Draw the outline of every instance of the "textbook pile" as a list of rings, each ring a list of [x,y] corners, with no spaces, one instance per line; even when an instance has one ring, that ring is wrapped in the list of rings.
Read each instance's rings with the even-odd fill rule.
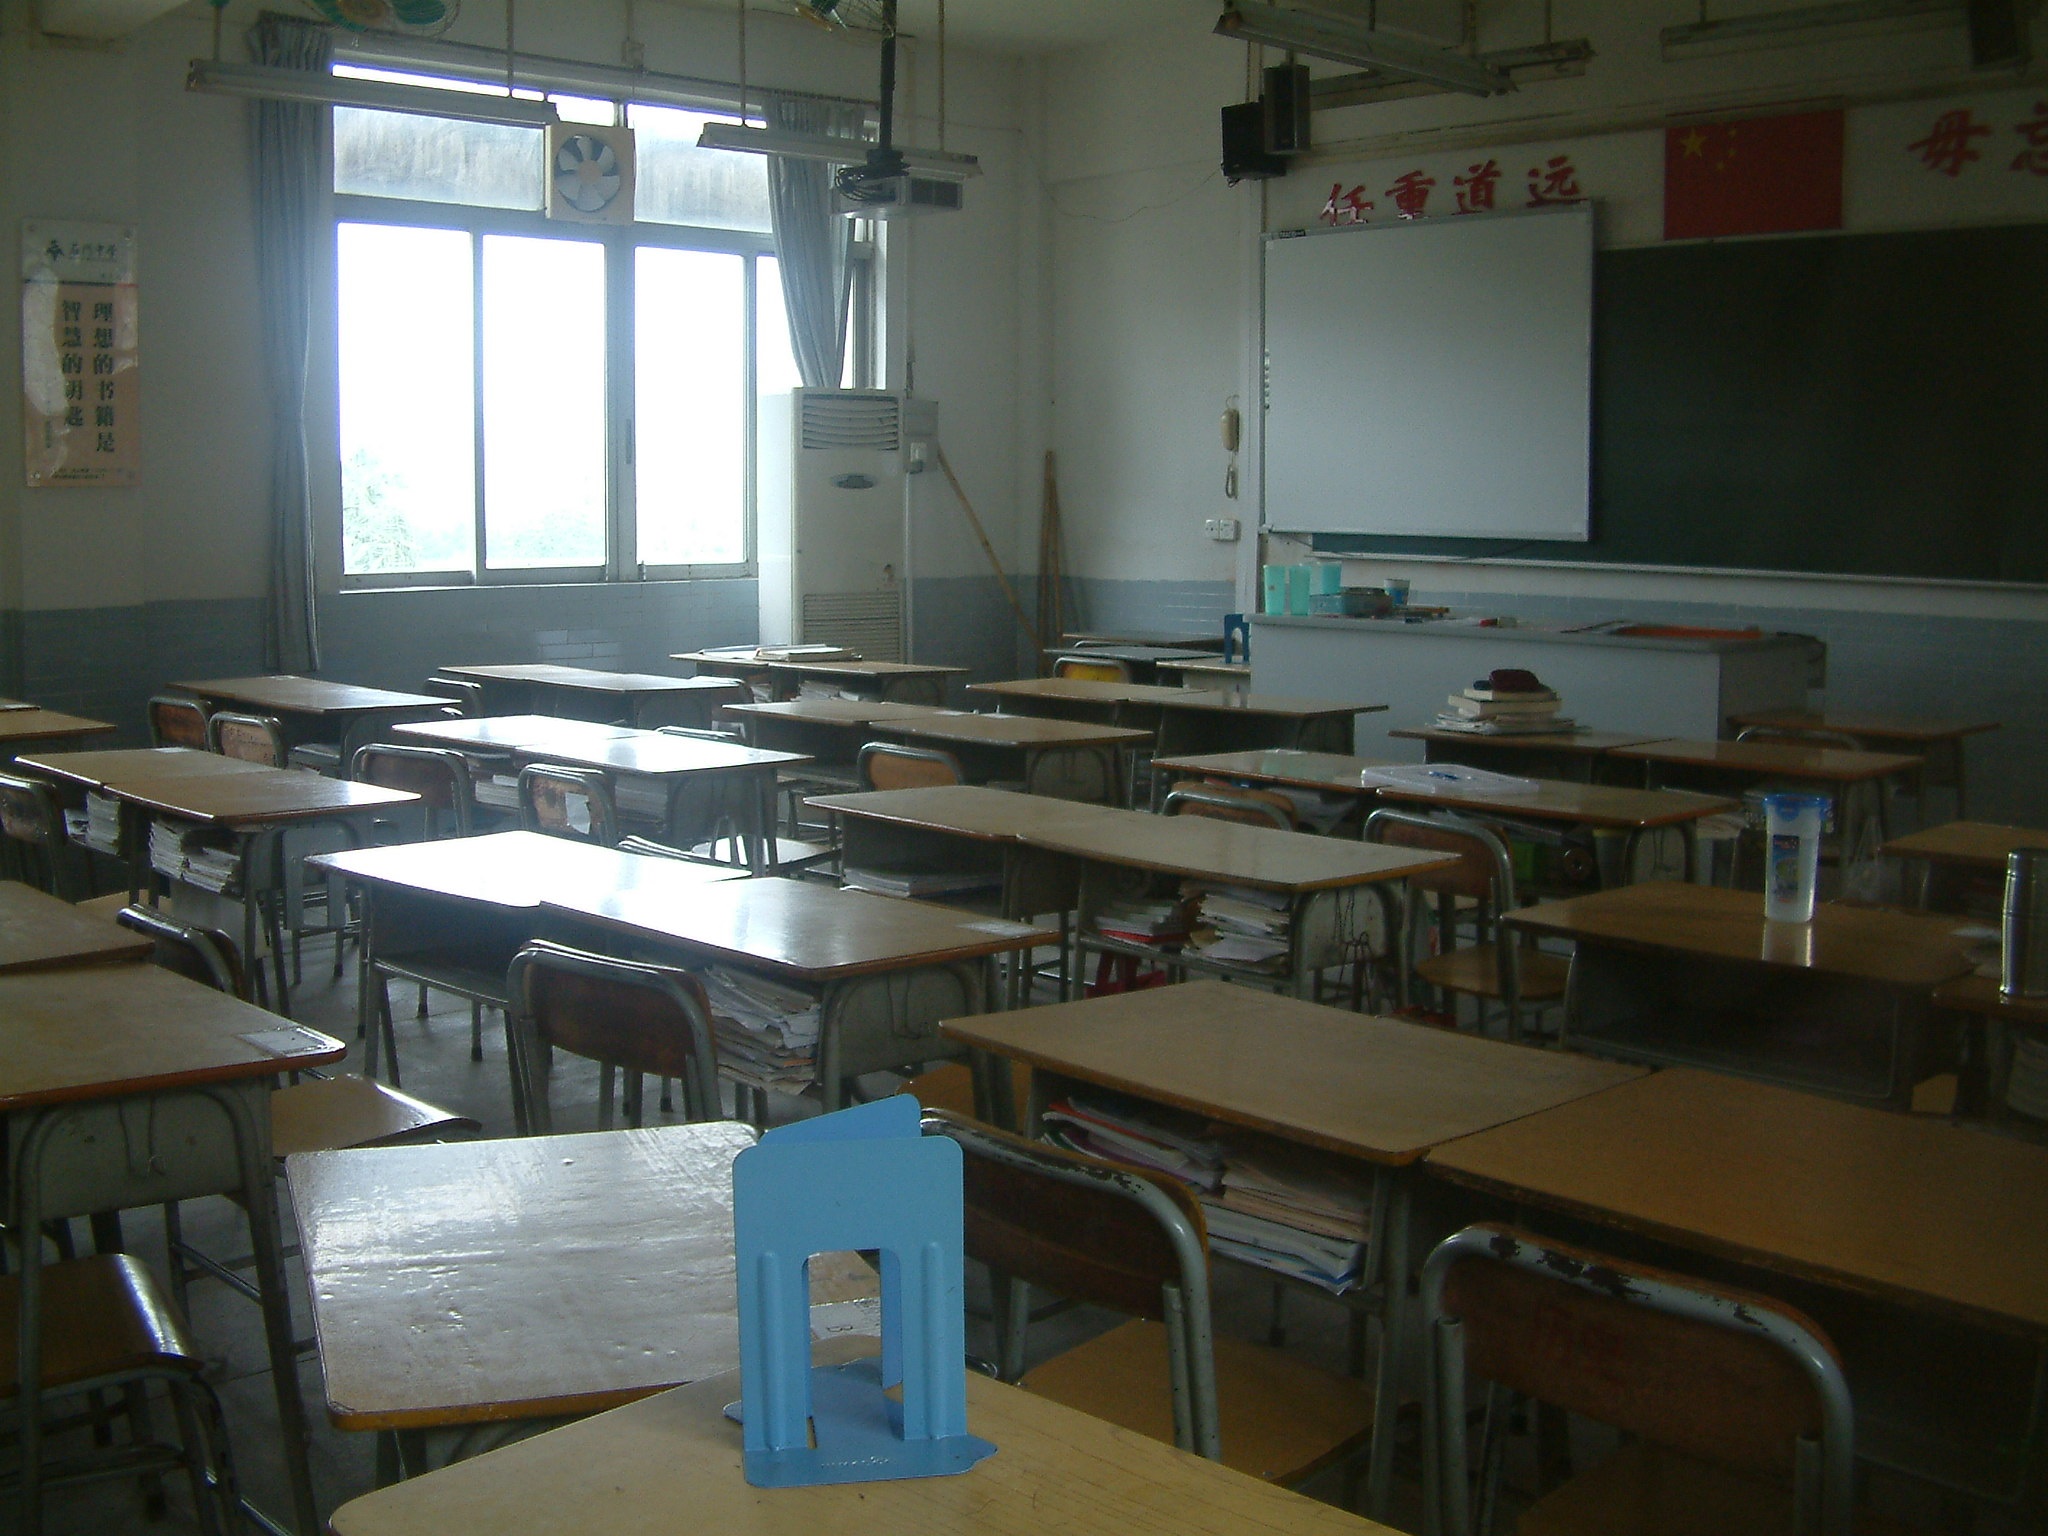
[[[801,1089],[813,1080],[821,1021],[820,1001],[804,992],[750,974],[715,965],[698,974],[706,992],[721,1069],[740,1080],[770,1088]]]
[[[1196,1117],[1099,1090],[1057,1098],[1045,1110],[1046,1135],[1057,1145],[1168,1176],[1190,1187],[1202,1205],[1211,1250],[1246,1263],[1295,1277],[1341,1295],[1360,1278],[1372,1213],[1369,1183],[1284,1143],[1242,1132],[1222,1134]]]
[[[1185,953],[1208,960],[1265,972],[1282,971],[1290,947],[1291,903],[1284,893],[1254,888],[1216,885],[1190,880],[1182,888],[1194,909],[1193,929]]]
[[[1436,728],[1478,735],[1513,735],[1563,732],[1576,729],[1573,721],[1560,715],[1561,702],[1556,692],[1542,684],[1534,674],[1523,669],[1499,668],[1458,694],[1452,695],[1435,722]]]

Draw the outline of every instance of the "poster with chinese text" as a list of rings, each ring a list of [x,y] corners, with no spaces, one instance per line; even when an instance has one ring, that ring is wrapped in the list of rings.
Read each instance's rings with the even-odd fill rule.
[[[139,469],[139,401],[134,230],[124,226],[50,221],[24,221],[22,254],[23,382],[26,484],[31,487],[71,485],[134,485]]]

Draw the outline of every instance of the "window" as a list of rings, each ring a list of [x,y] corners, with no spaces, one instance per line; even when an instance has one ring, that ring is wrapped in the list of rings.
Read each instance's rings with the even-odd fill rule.
[[[350,586],[651,578],[748,573],[752,562],[759,398],[797,386],[770,230],[765,159],[696,147],[704,113],[636,103],[622,109],[636,136],[636,223],[619,226],[555,223],[541,215],[542,135],[536,130],[339,108],[334,111],[343,581]],[[622,110],[609,101],[552,96],[565,120],[612,123]],[[338,67],[338,72],[420,81],[426,77]],[[865,359],[873,351],[857,333],[848,355]]]

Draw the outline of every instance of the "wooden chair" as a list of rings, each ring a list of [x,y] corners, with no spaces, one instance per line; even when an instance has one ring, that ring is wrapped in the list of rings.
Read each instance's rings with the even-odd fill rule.
[[[885,790],[932,787],[964,784],[967,778],[956,756],[944,750],[914,747],[882,742],[869,742],[860,749],[857,762],[861,788],[865,790]]]
[[[225,1417],[206,1373],[210,1362],[189,1343],[176,1312],[163,1300],[143,1263],[128,1254],[111,1253],[37,1266],[27,1299],[20,1275],[0,1276],[0,1409],[31,1427],[25,1439],[26,1474],[0,1483],[0,1497],[14,1497],[27,1507],[15,1529],[39,1530],[41,1489],[124,1474],[147,1479],[182,1468],[190,1480],[194,1507],[205,1532],[240,1530],[242,1513]],[[96,1404],[116,1390],[125,1398],[131,1438],[93,1455],[44,1464],[41,1442],[52,1434],[92,1421],[97,1436],[107,1425],[100,1411],[60,1420],[48,1417],[53,1400],[91,1395]],[[31,1372],[39,1385],[35,1403],[27,1415],[22,1412],[21,1322],[25,1300],[40,1320]],[[179,1432],[176,1444],[159,1438],[143,1403],[151,1384],[165,1388]]]
[[[523,948],[509,967],[506,990],[511,1002],[515,1107],[523,1106],[522,1134],[545,1135],[553,1132],[547,1072],[552,1051],[559,1050],[599,1062],[602,1068],[598,1109],[600,1129],[611,1129],[613,1073],[624,1072],[623,1105],[628,1126],[642,1125],[642,1082],[645,1075],[683,1082],[684,1114],[690,1122],[723,1119],[710,1009],[700,982],[683,970],[590,954],[546,941],[536,941]]]
[[[1002,1378],[1091,1414],[1272,1482],[1293,1483],[1363,1447],[1369,1428],[1369,1397],[1356,1382],[1310,1367],[1274,1348],[1213,1335],[1206,1235],[1200,1207],[1188,1189],[1172,1179],[1028,1141],[942,1112],[925,1117],[925,1132],[953,1138],[964,1150],[965,1248],[1006,1286],[1000,1294]],[[1137,1318],[1024,1373],[1026,1287],[1033,1285]]]
[[[160,694],[151,697],[147,704],[147,716],[152,745],[158,747],[182,747],[209,751],[208,712],[203,702],[186,696]]]
[[[1424,1265],[1426,1527],[1433,1536],[1474,1536],[1489,1531],[1501,1455],[1498,1425],[1502,1393],[1515,1393],[1607,1424],[1632,1438],[1617,1454],[1539,1499],[1516,1521],[1517,1536],[1706,1536],[1707,1532],[1782,1531],[1804,1536],[1850,1536],[1853,1492],[1853,1422],[1849,1390],[1833,1346],[1816,1324],[1772,1298],[1697,1281],[1543,1240],[1504,1226],[1480,1223],[1443,1241]],[[1492,1384],[1476,1511],[1468,1492],[1467,1374]]]
[[[211,716],[207,723],[207,747],[224,756],[276,768],[287,766],[288,750],[280,722],[274,717],[222,711]]]
[[[1133,681],[1131,667],[1121,659],[1091,657],[1083,655],[1069,655],[1056,658],[1052,676],[1077,680],[1116,683],[1129,683]]]
[[[621,834],[616,801],[609,776],[601,772],[536,762],[522,769],[518,778],[519,820],[523,830],[583,840],[607,847],[616,846]]]
[[[1555,1003],[1565,996],[1568,962],[1528,946],[1500,931],[1499,917],[1518,905],[1511,859],[1503,842],[1490,828],[1463,817],[1386,809],[1371,811],[1363,829],[1364,840],[1457,854],[1457,863],[1407,877],[1410,898],[1435,895],[1438,906],[1438,953],[1411,961],[1414,920],[1419,903],[1411,900],[1396,947],[1404,996],[1410,973],[1449,994],[1468,994],[1480,1000],[1482,1029],[1486,1001],[1503,1005],[1510,1039],[1521,1039],[1523,1005]],[[1478,943],[1456,948],[1457,900],[1474,902],[1473,916]]]
[[[9,842],[9,863],[18,878],[64,900],[75,901],[89,894],[89,872],[79,850],[71,841],[55,787],[43,781],[0,773],[0,832]]]
[[[1168,815],[1189,814],[1258,826],[1268,826],[1283,830],[1295,830],[1293,805],[1285,796],[1273,791],[1233,788],[1202,782],[1186,781],[1174,786],[1163,802],[1162,813]]]
[[[269,1101],[273,1155],[279,1159],[298,1152],[377,1146],[477,1134],[480,1123],[369,1080],[346,1074],[328,1078],[309,1071],[290,1084],[273,1088]],[[226,933],[179,924],[153,908],[128,906],[115,918],[122,926],[154,940],[154,963],[188,979],[247,1000],[249,994],[244,967],[233,940]],[[234,1267],[207,1256],[184,1242],[178,1206],[165,1206],[166,1239],[171,1261],[171,1291],[181,1311],[188,1312],[187,1291],[190,1279],[209,1274],[255,1300],[260,1299],[254,1285]]]
[[[998,1129],[1015,1132],[1024,1128],[1032,1075],[1030,1065],[1015,1061],[1007,1062],[1008,1099],[990,1106],[994,1114],[984,1113],[981,1102],[987,1091],[976,1083],[975,1069],[966,1061],[946,1061],[930,1067],[905,1082],[899,1091],[911,1094],[925,1111],[940,1111],[958,1118],[995,1124]]]
[[[423,683],[422,692],[432,696],[451,699],[464,716],[479,717],[485,713],[483,684],[471,680],[440,676],[432,676]]]

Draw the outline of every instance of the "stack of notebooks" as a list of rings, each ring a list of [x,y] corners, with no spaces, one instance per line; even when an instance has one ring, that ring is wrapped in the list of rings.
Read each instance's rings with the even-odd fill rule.
[[[111,855],[119,855],[121,815],[120,803],[116,798],[98,791],[91,791],[87,793],[85,809],[81,812],[65,811],[67,828],[73,839],[99,852]]]
[[[714,1036],[722,1072],[737,1079],[763,1087],[800,1090],[813,1082],[821,1020],[820,1000],[807,993],[746,973],[714,965],[699,974],[710,1005]]]
[[[1127,943],[1162,949],[1176,946],[1188,936],[1190,924],[1187,910],[1183,903],[1165,898],[1148,900],[1138,899],[1106,902],[1095,914],[1094,926],[1103,936]]]
[[[152,821],[149,838],[149,855],[152,868],[172,880],[217,893],[225,892],[235,882],[239,872],[239,859],[233,849],[217,840],[221,836],[174,822],[161,820]]]
[[[797,697],[801,699],[850,700],[858,701],[862,697],[852,685],[835,682],[829,679],[805,678],[799,682]]]
[[[900,869],[888,867],[845,867],[840,878],[846,887],[898,898],[919,899],[957,898],[1000,890],[1002,883],[1001,871]]]
[[[1531,673],[1521,669],[1497,669],[1458,694],[1451,695],[1435,722],[1436,728],[1478,735],[1513,735],[1565,732],[1577,729],[1573,721],[1560,715],[1561,701],[1555,691],[1546,687]]]
[[[1290,946],[1291,902],[1284,893],[1260,889],[1189,881],[1181,888],[1194,907],[1193,929],[1184,953],[1210,961],[1270,973],[1283,970]]]
[[[666,822],[669,811],[669,789],[664,781],[642,775],[627,774],[619,777],[614,784],[614,803],[621,816],[640,821]],[[571,803],[583,806],[587,818],[587,803],[579,800]]]
[[[1212,1251],[1246,1263],[1307,1281],[1335,1294],[1343,1294],[1359,1282],[1372,1212],[1369,1182],[1330,1168],[1296,1148],[1247,1133],[1223,1133],[1196,1117],[1101,1090],[1055,1099],[1044,1112],[1048,1139],[1066,1148],[1171,1176],[1193,1190],[1202,1206]]]

